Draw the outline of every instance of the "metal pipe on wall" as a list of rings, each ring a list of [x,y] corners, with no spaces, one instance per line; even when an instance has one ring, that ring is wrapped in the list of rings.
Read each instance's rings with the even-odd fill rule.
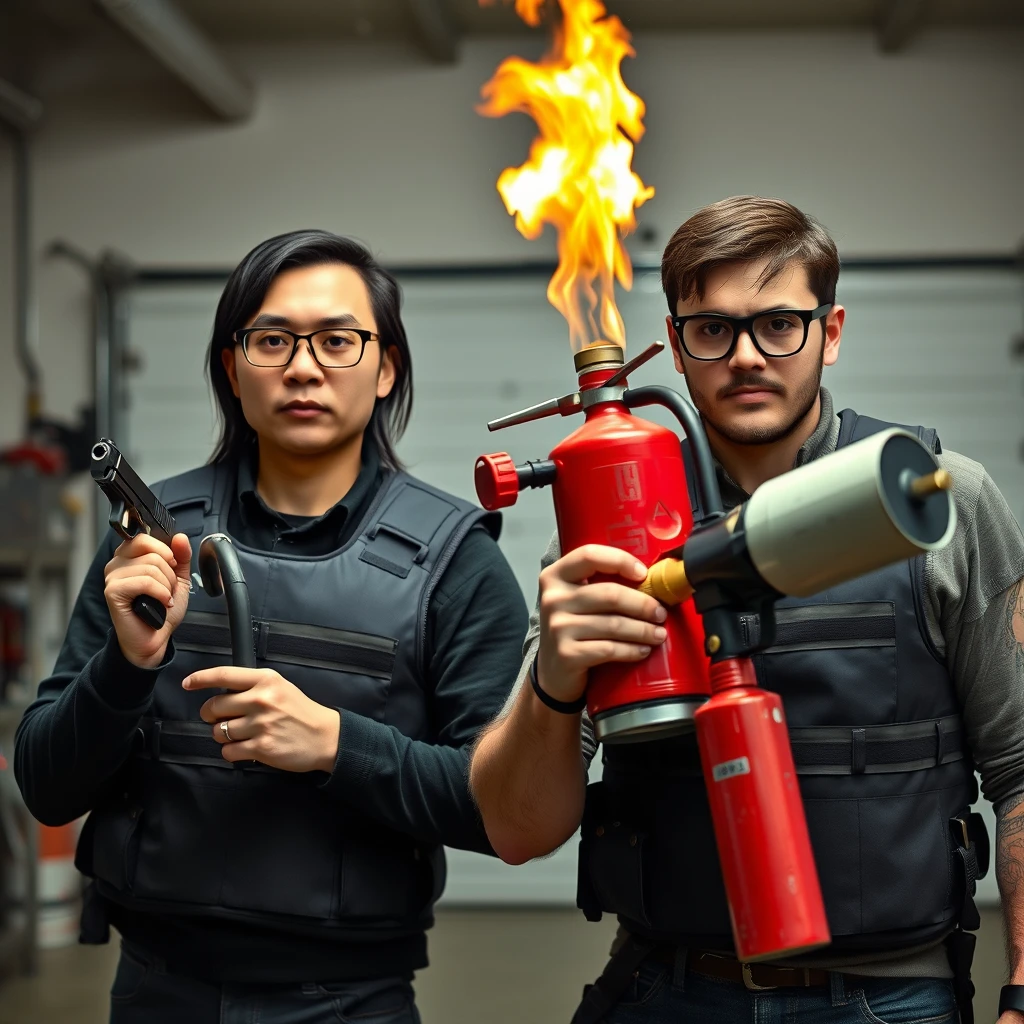
[[[25,407],[26,419],[25,431],[41,410],[41,377],[38,360],[34,351],[35,325],[31,263],[32,234],[31,229],[31,171],[29,133],[42,116],[42,103],[8,82],[0,80],[0,121],[7,125],[12,148],[13,250],[15,331],[14,337],[15,355],[26,376],[27,390]]]
[[[111,403],[109,337],[109,313],[106,292],[99,271],[99,264],[81,250],[62,240],[51,242],[45,255],[65,259],[82,269],[88,280],[91,320],[89,343],[93,393],[96,410],[96,429],[100,436],[110,436],[109,410]]]
[[[92,317],[90,339],[94,410],[94,436],[114,438],[126,453],[130,446],[124,414],[129,398],[126,377],[128,368],[129,290],[135,279],[135,269],[125,258],[110,250],[104,251],[95,259],[66,241],[56,239],[47,249],[47,256],[65,258],[83,270],[88,278]],[[95,507],[97,539],[102,539],[106,531],[106,500],[97,490]]]
[[[25,400],[25,429],[26,435],[34,419],[40,415],[42,407],[41,374],[37,357],[34,351],[35,325],[31,263],[31,172],[28,137],[21,130],[12,133],[13,157],[14,213],[14,268],[15,352],[26,378],[27,390]]]

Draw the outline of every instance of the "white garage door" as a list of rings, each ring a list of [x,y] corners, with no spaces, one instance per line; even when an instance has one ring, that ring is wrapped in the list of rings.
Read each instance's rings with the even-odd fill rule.
[[[1020,520],[1024,520],[1024,477],[1020,455],[1024,432],[1023,372],[1011,359],[1008,341],[1024,327],[1024,287],[1017,274],[988,271],[847,271],[842,275],[839,300],[849,309],[840,360],[824,377],[840,408],[848,406],[877,417],[936,426],[945,445],[984,463]],[[489,435],[485,421],[570,390],[574,380],[564,321],[544,300],[544,281],[538,277],[411,280],[405,284],[405,320],[412,344],[416,399],[412,423],[398,450],[412,472],[454,493],[473,499],[472,468],[479,453],[508,449],[517,461],[542,457],[577,424],[554,418]],[[165,286],[135,290],[131,300],[130,344],[142,357],[142,368],[130,381],[131,404],[125,415],[126,436],[119,441],[144,478],[152,480],[185,470],[207,460],[215,435],[213,411],[202,371],[219,287]],[[452,851],[446,902],[573,903],[575,890],[575,842],[549,858],[515,869],[475,855]],[[507,514],[501,544],[531,605],[535,597],[538,559],[555,525],[549,492],[527,491]],[[664,335],[664,306],[657,274],[643,273],[621,303],[631,354]],[[630,383],[678,384],[667,352],[634,376]],[[992,875],[982,883],[986,899],[998,898]],[[674,422],[658,410],[651,417],[672,426]]]

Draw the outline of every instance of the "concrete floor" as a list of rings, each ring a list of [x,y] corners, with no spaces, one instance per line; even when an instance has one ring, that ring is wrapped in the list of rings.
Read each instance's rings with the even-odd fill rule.
[[[417,996],[424,1024],[568,1024],[582,988],[603,966],[615,924],[607,919],[599,925],[588,924],[576,910],[558,908],[511,910],[443,910],[430,939],[433,966],[416,978]],[[0,1024],[106,1024],[107,996],[117,957],[117,945],[103,947],[76,946],[42,953],[40,974],[33,978],[9,978],[0,985]],[[995,1024],[998,988],[1003,982],[1002,936],[998,910],[984,910],[974,974],[979,994],[975,1004],[977,1024]]]

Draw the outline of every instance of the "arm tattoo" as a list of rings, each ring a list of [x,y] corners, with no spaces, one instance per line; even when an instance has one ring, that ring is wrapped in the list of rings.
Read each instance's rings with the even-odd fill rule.
[[[1017,674],[1019,679],[1024,681],[1024,581],[1019,581],[1010,589],[1006,603],[1005,616],[1008,640],[1014,652]]]
[[[1012,976],[1024,966],[1024,805],[1019,804],[998,820],[996,840],[996,876],[1002,898],[1007,948],[1007,955]],[[1024,579],[1010,589],[1005,607],[1006,637],[1014,658],[1017,680],[1024,684]]]
[[[1015,971],[1024,961],[1024,815],[1019,804],[1013,817],[1004,816],[997,822],[996,853],[996,872],[998,885],[1002,898],[1006,929],[1007,956],[1011,971]]]

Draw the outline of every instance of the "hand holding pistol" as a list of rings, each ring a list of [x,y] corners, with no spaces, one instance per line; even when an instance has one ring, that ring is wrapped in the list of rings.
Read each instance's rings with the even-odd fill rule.
[[[122,650],[131,661],[139,665],[157,663],[162,658],[170,633],[183,618],[188,599],[191,551],[187,538],[182,534],[176,534],[173,518],[110,440],[102,439],[92,448],[92,476],[111,503],[110,525],[124,540],[105,569],[105,595]]]

